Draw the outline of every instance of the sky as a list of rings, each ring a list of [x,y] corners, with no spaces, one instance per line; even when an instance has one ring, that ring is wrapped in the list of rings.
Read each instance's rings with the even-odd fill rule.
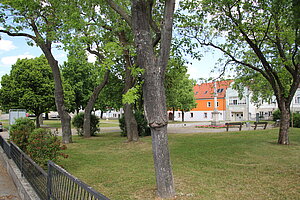
[[[1,34],[0,47],[0,77],[6,74],[10,74],[11,66],[16,63],[17,59],[32,58],[42,55],[42,51],[38,47],[34,47],[27,45],[26,38],[22,37],[10,37],[5,34]],[[201,78],[205,78],[206,79],[212,77],[217,77],[217,74],[209,72],[214,68],[215,64],[220,57],[222,53],[214,52],[216,53],[209,52],[203,53],[202,61],[194,60],[188,57],[186,58],[191,64],[188,65],[188,74],[190,74],[190,78],[197,80]],[[59,64],[63,64],[63,62],[67,60],[67,53],[63,51],[53,48],[54,57],[58,60]],[[92,61],[95,59],[91,56],[88,60]]]

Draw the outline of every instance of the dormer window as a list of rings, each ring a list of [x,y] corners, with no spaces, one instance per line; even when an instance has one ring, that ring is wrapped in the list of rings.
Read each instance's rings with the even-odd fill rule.
[[[217,89],[217,93],[222,93],[223,91],[223,89]]]

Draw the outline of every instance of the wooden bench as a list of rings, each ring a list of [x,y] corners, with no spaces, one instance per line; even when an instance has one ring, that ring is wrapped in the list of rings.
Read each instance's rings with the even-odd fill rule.
[[[233,122],[229,123],[225,123],[226,129],[227,132],[229,130],[229,126],[232,126],[230,127],[235,126],[233,127],[239,126],[239,131],[243,130],[242,129],[242,127],[243,123],[241,122]]]
[[[263,129],[267,129],[266,128],[268,124],[268,122],[254,122],[254,127],[253,125],[255,131],[257,128],[258,127],[263,127]]]

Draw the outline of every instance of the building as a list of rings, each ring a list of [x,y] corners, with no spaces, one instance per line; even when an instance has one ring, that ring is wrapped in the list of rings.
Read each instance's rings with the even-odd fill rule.
[[[213,117],[214,107],[214,83],[212,82],[210,83],[202,83],[204,84],[194,86],[194,92],[197,105],[197,107],[188,112],[184,112],[184,121],[211,121]],[[233,81],[234,80],[228,80],[226,81],[220,81],[216,82],[217,100],[217,107],[219,114],[219,120],[225,120],[226,112],[226,93],[227,89]],[[174,120],[177,121],[181,121],[182,119],[182,112],[180,111],[175,111],[174,114]],[[169,116],[172,115],[172,111],[168,111]]]
[[[234,80],[229,80],[225,81],[216,81],[217,101],[217,109],[219,113],[218,119],[221,121],[254,121],[258,117],[264,120],[272,120],[273,116],[273,112],[278,109],[278,105],[275,97],[272,97],[270,101],[262,101],[258,103],[254,104],[251,100],[252,94],[248,88],[244,88],[243,94],[239,95],[237,90],[233,89],[232,84],[233,86]],[[197,107],[188,112],[184,112],[184,121],[205,121],[209,122],[213,120],[214,104],[214,83],[213,82],[209,83],[205,83],[198,85],[194,86],[194,91]],[[300,112],[300,85],[295,94],[291,104],[291,112]],[[174,121],[182,121],[182,111],[174,111]],[[169,116],[173,115],[172,111],[168,111]]]

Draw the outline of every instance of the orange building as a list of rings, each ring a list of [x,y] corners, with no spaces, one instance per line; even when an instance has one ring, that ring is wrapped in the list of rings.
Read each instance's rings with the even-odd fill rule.
[[[212,119],[212,113],[214,110],[214,82],[210,82],[212,83],[203,83],[199,85],[198,84],[194,86],[194,92],[197,105],[197,107],[193,109],[189,112],[186,112],[185,116],[185,121],[211,121]],[[234,80],[227,80],[225,81],[217,81],[216,83],[217,95],[217,108],[219,112],[219,120],[225,120],[226,114],[226,91],[227,89],[233,81]],[[182,116],[180,112],[175,112],[175,120],[180,120]]]

